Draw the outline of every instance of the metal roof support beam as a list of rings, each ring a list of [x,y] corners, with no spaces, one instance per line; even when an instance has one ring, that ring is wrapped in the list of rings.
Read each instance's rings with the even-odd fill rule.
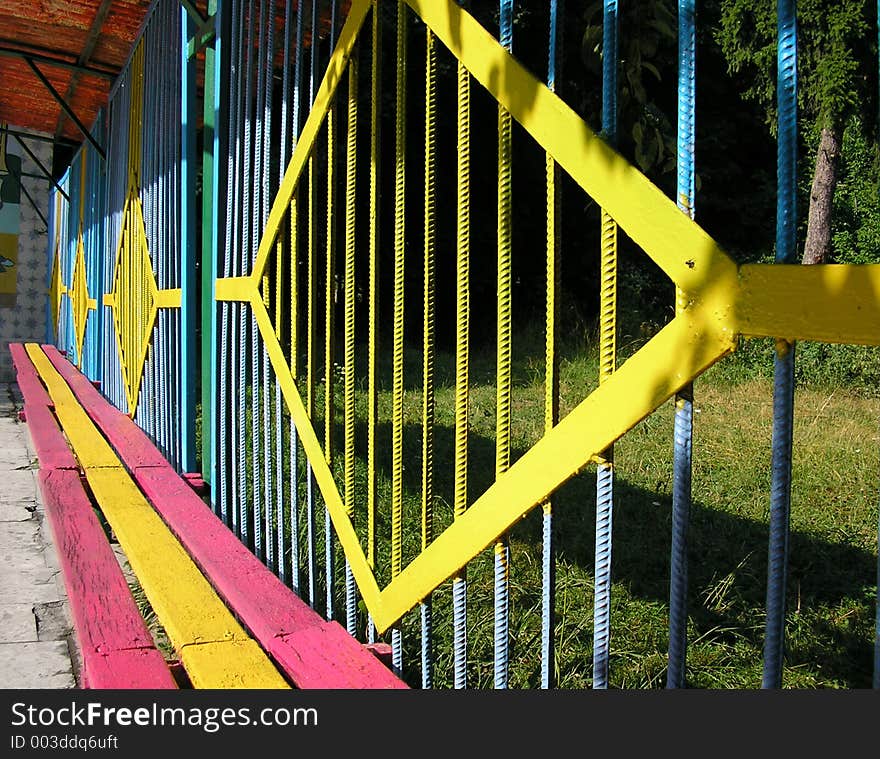
[[[45,216],[23,183],[21,172],[12,172],[18,181],[21,192],[25,194],[31,205],[34,209],[36,213],[43,222],[47,230],[49,229],[49,223]]]
[[[201,49],[211,44],[215,38],[216,34],[215,23],[215,17],[212,15],[200,26],[193,37],[188,41],[187,50],[187,59],[191,58],[197,54]]]
[[[80,66],[86,66],[89,61],[97,43],[105,21],[111,6],[111,0],[102,0],[89,29],[86,40],[76,62]],[[75,71],[72,76],[65,95],[65,100],[71,102],[79,81],[80,73]],[[56,138],[61,135],[64,122],[64,114],[60,113],[56,125],[55,134]]]
[[[190,0],[180,0],[180,4],[198,25],[204,24],[207,20],[198,10],[195,5],[195,3]]]
[[[5,130],[10,136],[16,136],[26,140],[30,140],[49,143],[65,147],[75,148],[79,146],[79,143],[68,138],[54,138],[46,135],[26,132],[16,130],[7,127]]]
[[[25,60],[38,78],[85,137],[93,146],[102,159],[106,160],[106,155],[103,149],[91,134],[88,129],[76,115],[73,110],[36,65],[30,57],[25,56]]]
[[[80,65],[37,53],[33,53],[3,46],[0,46],[0,56],[21,58],[26,61],[30,60],[47,65],[77,72],[84,75],[111,80],[115,80],[118,76],[118,72],[109,71],[88,66]]]
[[[38,167],[45,177],[49,179],[58,191],[63,195],[66,200],[70,200],[69,196],[54,178],[49,170],[44,165],[37,156],[23,140],[18,134],[12,133],[11,134],[25,151],[31,159]]]

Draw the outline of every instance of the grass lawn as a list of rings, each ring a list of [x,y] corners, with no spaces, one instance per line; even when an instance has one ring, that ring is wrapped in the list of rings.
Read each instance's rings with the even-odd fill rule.
[[[828,354],[823,346],[801,346],[795,409],[792,505],[784,688],[866,688],[871,686],[877,581],[878,496],[880,488],[880,387],[874,381],[880,367],[880,350],[859,348]],[[761,681],[769,512],[772,345],[757,341],[709,370],[695,382],[694,476],[690,534],[688,684],[699,688],[758,688]],[[673,408],[670,400],[616,444],[610,685],[617,688],[657,688],[665,686],[671,509]],[[595,466],[589,466],[553,495],[557,552],[556,674],[559,688],[591,687],[595,489]],[[511,531],[512,687],[535,688],[540,684],[541,510],[537,508]],[[469,503],[473,502],[494,480],[495,424],[495,352],[476,352],[470,366]],[[404,566],[419,553],[421,517],[421,352],[406,353],[404,404]],[[512,461],[524,453],[543,433],[543,347],[525,335],[514,339]],[[492,547],[468,565],[468,687],[492,687]],[[440,352],[436,361],[435,536],[452,521],[453,489],[454,357]],[[384,359],[380,369],[379,422],[377,429],[377,573],[382,586],[390,580],[391,419],[391,363]],[[559,378],[562,416],[594,388],[598,371],[594,349],[565,350]],[[434,686],[452,686],[451,582],[447,581],[434,594]],[[363,537],[366,529],[366,358],[359,353],[356,404],[356,528]],[[419,685],[419,610],[403,618],[405,677]],[[332,382],[336,409],[334,474],[342,490],[342,372],[338,366]],[[316,507],[318,607],[323,610],[323,506]],[[336,619],[343,619],[343,556],[336,550]],[[316,431],[323,438],[323,382],[316,389]],[[305,547],[305,505],[300,503],[300,544]],[[300,455],[299,498],[304,500],[304,459]],[[247,459],[251,458],[248,422]]]
[[[873,662],[880,468],[880,399],[865,392],[801,382],[796,397],[788,614],[784,688],[870,687]],[[688,684],[704,688],[758,688],[761,680],[770,478],[771,381],[741,369],[734,357],[710,369],[695,385],[694,498],[690,535]],[[616,446],[612,622],[610,684],[618,688],[653,688],[665,686],[672,468],[672,405],[670,401],[625,436]],[[558,491],[553,500],[558,551],[557,587],[556,668],[559,688],[583,688],[591,686],[595,480],[595,467],[588,468]],[[512,687],[535,688],[540,683],[540,508],[512,530]],[[494,469],[494,354],[474,356],[471,369],[470,502],[490,484]],[[491,547],[468,566],[469,687],[492,687],[492,561]],[[435,508],[438,532],[452,519],[453,357],[438,357]],[[404,407],[405,515],[404,563],[418,553],[420,501],[421,395],[417,376],[408,383]],[[543,421],[543,372],[539,361],[517,362],[513,403],[515,460],[541,435]],[[448,581],[434,595],[436,686],[451,686],[451,585]],[[561,389],[563,414],[595,386],[596,358],[586,351],[562,360]],[[390,498],[390,382],[380,396],[380,504]],[[411,613],[403,623],[406,675],[418,684],[418,613]],[[379,516],[380,556],[388,554],[387,506]],[[358,468],[359,488],[365,475],[361,458]]]

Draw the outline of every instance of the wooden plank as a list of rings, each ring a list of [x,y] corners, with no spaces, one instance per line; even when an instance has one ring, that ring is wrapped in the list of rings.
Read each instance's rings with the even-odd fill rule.
[[[93,688],[176,688],[175,683],[142,618],[117,561],[81,483],[77,469],[40,470],[38,479],[44,504],[52,529],[88,685]],[[114,666],[108,666],[107,656],[125,651],[125,657],[114,657]]]
[[[16,372],[16,379],[25,403],[24,412],[32,442],[39,459],[41,469],[78,469],[78,465],[63,435],[51,410],[51,401],[22,345],[13,343],[9,346]]]
[[[84,672],[83,687],[90,689],[177,689],[176,682],[160,652],[154,649],[132,649],[126,650],[111,651],[94,656]]]
[[[216,654],[191,654],[185,648],[210,643],[252,641],[141,493],[64,381],[38,346],[30,343],[26,349],[44,382],[72,446],[83,464],[86,476],[96,500],[112,528],[149,600],[185,665],[188,658],[194,666],[205,665],[202,671],[187,670],[192,681],[211,688],[231,687],[270,688],[287,688],[287,684],[264,653],[255,653],[254,645],[215,646]],[[114,466],[105,462],[115,460]]]
[[[286,586],[250,552],[163,459],[161,467],[153,465],[154,456],[140,440],[136,446],[129,443],[138,437],[124,428],[136,426],[131,419],[114,408],[95,389],[55,348],[44,346],[47,357],[68,383],[75,396],[107,437],[144,493],[219,593],[257,640],[299,688],[407,688],[406,684],[335,622],[327,622]]]
[[[38,477],[42,498],[52,530],[77,639],[83,660],[83,687],[121,689],[176,689],[176,684],[161,654],[156,648],[81,482],[78,465],[50,408],[52,402],[23,346],[13,343],[10,347],[29,422],[29,428],[40,462]]]
[[[267,569],[204,504],[186,483],[170,468],[141,467],[133,470],[133,476],[145,494],[218,591],[255,637],[289,675],[298,688],[407,688],[405,684],[336,622],[327,622]]]

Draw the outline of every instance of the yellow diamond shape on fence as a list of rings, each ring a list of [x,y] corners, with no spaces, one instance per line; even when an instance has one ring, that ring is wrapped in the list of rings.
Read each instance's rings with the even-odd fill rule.
[[[60,241],[56,240],[49,291],[49,295],[54,334],[57,340],[62,297],[67,293],[67,289],[62,279],[61,269],[60,248]]]
[[[97,301],[89,297],[83,239],[81,233],[78,237],[77,249],[70,295],[72,304],[74,328],[77,352],[78,368],[82,368],[83,358],[83,347],[89,311],[97,309]]]
[[[250,303],[275,373],[360,592],[378,630],[383,633],[406,613],[634,426],[720,358],[734,350],[741,335],[880,345],[880,266],[819,266],[737,265],[716,243],[640,172],[606,144],[569,106],[525,69],[479,23],[452,0],[404,0],[481,85],[506,109],[587,195],[593,198],[670,278],[686,297],[680,313],[496,480],[480,497],[383,589],[364,552],[277,336],[260,285],[299,181],[312,154],[327,113],[366,16],[378,0],[353,0],[349,14],[269,215],[251,274],[216,280],[215,299]]]
[[[117,251],[112,292],[104,296],[104,305],[112,308],[121,371],[126,393],[130,415],[135,416],[139,393],[151,337],[158,309],[181,307],[181,289],[158,290],[151,262],[141,203],[136,186],[132,182],[126,203]]]

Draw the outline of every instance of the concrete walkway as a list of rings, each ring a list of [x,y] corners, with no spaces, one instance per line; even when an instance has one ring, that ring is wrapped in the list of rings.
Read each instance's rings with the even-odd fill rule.
[[[37,461],[26,424],[20,423],[17,414],[22,405],[17,385],[0,383],[0,688],[76,688],[74,657],[70,653],[75,651],[66,596],[49,525],[44,513],[36,477]]]

